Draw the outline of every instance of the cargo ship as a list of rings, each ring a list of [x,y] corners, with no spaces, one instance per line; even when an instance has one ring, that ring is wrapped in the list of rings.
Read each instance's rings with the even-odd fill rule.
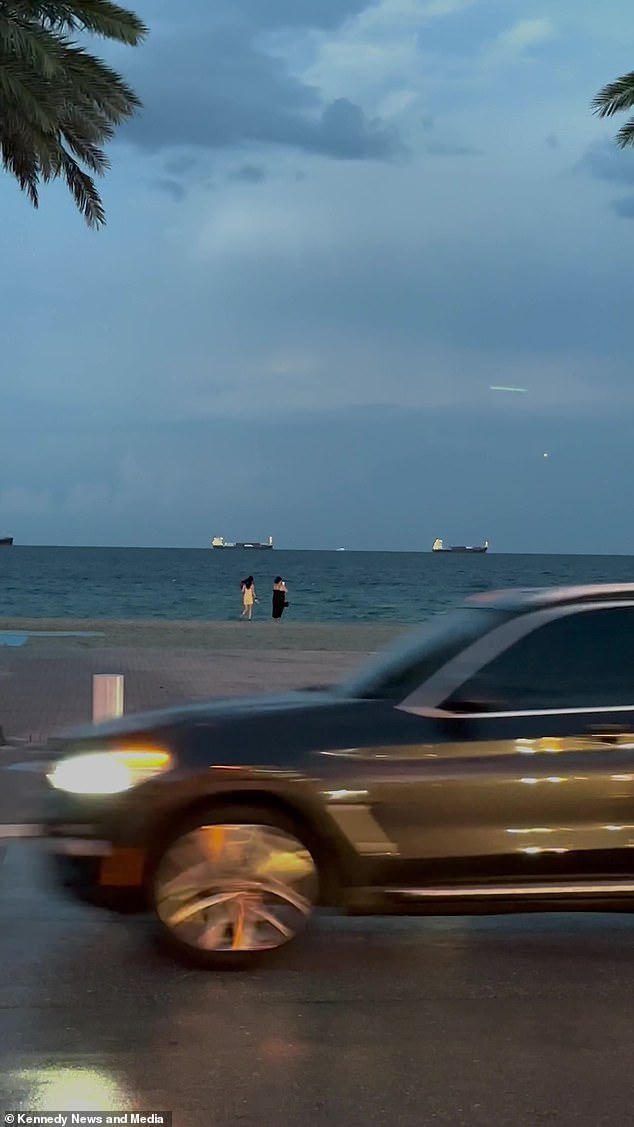
[[[272,550],[274,546],[272,536],[270,536],[266,542],[231,542],[225,541],[223,537],[215,536],[210,544],[213,549],[237,549],[260,550]]]
[[[13,545],[13,537],[0,537],[0,547],[8,547]]]
[[[456,546],[444,547],[443,539],[436,539],[432,546],[432,552],[440,553],[482,554],[488,551],[489,544],[487,540],[483,545],[471,546],[460,545]]]

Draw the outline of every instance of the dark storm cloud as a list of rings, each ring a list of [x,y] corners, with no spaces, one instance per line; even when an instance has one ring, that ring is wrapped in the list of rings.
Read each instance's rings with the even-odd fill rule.
[[[325,103],[318,89],[293,76],[279,56],[269,53],[257,36],[258,26],[248,20],[256,6],[241,0],[234,9],[201,9],[200,25],[194,30],[190,24],[159,24],[142,52],[136,56],[129,74],[146,106],[121,134],[150,153],[177,148],[204,151],[231,148],[250,143],[286,146],[338,159],[361,160],[366,159],[391,160],[404,151],[397,131],[378,120],[369,120],[359,106],[343,96]],[[280,0],[267,11],[266,30],[282,28],[294,6]],[[296,13],[295,23],[318,24],[319,5],[316,1],[297,5],[304,14]],[[332,0],[321,20],[339,11],[342,18],[367,4],[336,4]]]
[[[181,6],[174,5],[173,0],[137,0],[136,9],[151,29],[170,24],[199,31],[203,26],[243,26],[256,31],[310,29],[333,30],[371,5],[375,0],[189,0]]]
[[[229,179],[233,181],[249,183],[253,184],[262,183],[267,177],[266,169],[262,166],[250,164],[246,164],[230,173]]]
[[[181,202],[186,197],[186,190],[183,184],[174,179],[165,178],[161,178],[153,182],[153,186],[159,191],[168,196],[177,202]]]
[[[239,13],[254,26],[279,28],[304,27],[326,29],[332,29],[338,27],[347,19],[361,12],[369,6],[369,0],[231,0],[228,10]]]
[[[578,169],[596,179],[634,190],[634,154],[629,150],[621,150],[612,139],[595,143],[588,147],[578,165]],[[634,219],[634,195],[629,195],[610,202],[610,208],[620,218],[630,220]]]
[[[368,119],[359,106],[345,98],[339,98],[329,104],[324,110],[319,121],[308,130],[303,127],[299,128],[296,144],[300,147],[340,159],[357,160],[368,159],[389,160],[404,154],[405,148],[397,132],[377,119]]]
[[[596,142],[589,146],[578,165],[578,169],[589,174],[594,178],[619,184],[634,185],[634,152],[620,149],[612,140]]]

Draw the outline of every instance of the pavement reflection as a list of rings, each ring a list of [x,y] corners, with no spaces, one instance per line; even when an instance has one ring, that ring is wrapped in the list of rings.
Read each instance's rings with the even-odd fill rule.
[[[45,1110],[173,1110],[175,1127],[231,1124],[290,1125],[309,1123],[412,1125],[430,1124],[534,1127],[543,1121],[595,1125],[629,1122],[631,1103],[631,998],[634,981],[634,918],[625,916],[541,917],[368,921],[323,917],[305,943],[257,972],[219,976],[189,970],[166,960],[152,945],[147,921],[116,918],[66,901],[48,891],[38,845],[19,843],[8,847],[0,871],[0,1010],[3,1106]]]

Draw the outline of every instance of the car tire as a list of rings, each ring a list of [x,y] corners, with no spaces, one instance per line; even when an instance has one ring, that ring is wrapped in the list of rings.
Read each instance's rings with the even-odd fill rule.
[[[276,811],[239,805],[214,807],[194,813],[173,827],[163,842],[154,861],[149,882],[149,899],[159,925],[159,938],[171,954],[190,964],[206,969],[247,969],[296,938],[304,929],[320,896],[320,867],[315,846],[308,843],[309,834],[292,819]]]

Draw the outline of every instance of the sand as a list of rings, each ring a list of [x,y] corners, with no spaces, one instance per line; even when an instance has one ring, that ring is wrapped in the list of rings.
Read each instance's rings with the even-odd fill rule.
[[[0,619],[0,724],[6,741],[25,741],[40,746],[50,736],[92,718],[92,676],[97,673],[119,673],[125,676],[125,707],[127,713],[207,698],[289,690],[335,681],[359,666],[364,656],[380,649],[405,630],[404,625],[339,623],[301,624],[290,622],[178,622],[154,620],[129,621],[52,619]]]
[[[138,620],[64,619],[0,619],[0,632],[49,634],[51,640],[85,646],[136,645],[156,647],[183,647],[196,649],[250,651],[272,649],[364,653],[380,648],[404,630],[406,626],[397,624],[343,623],[303,623],[263,621],[208,622],[200,621]],[[100,636],[72,639],[54,638],[55,634],[74,632]],[[31,639],[30,644],[41,643],[40,637]]]

